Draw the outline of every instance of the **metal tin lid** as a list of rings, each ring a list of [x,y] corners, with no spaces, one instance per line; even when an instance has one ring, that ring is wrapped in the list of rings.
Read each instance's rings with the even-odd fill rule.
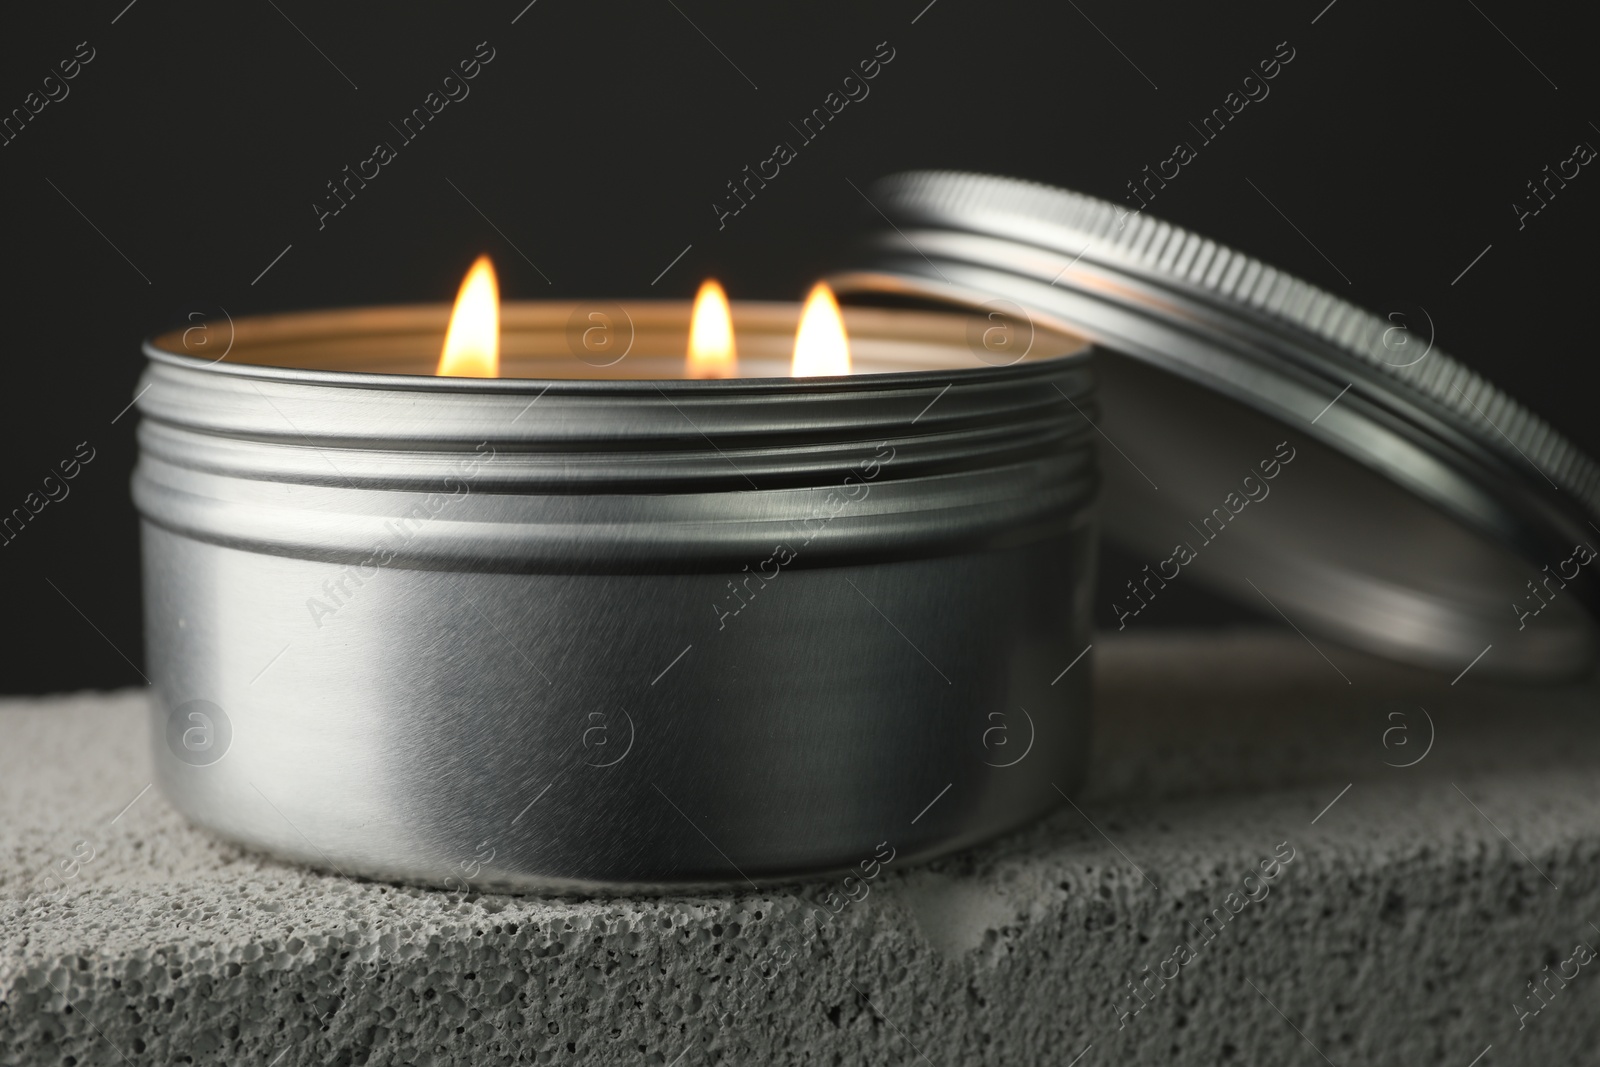
[[[1131,627],[1171,583],[1196,580],[1281,617],[1297,628],[1459,676],[1466,671],[1551,679],[1588,670],[1595,664],[1600,610],[1600,466],[1527,409],[1416,334],[1248,256],[1159,220],[1080,194],[1013,179],[948,172],[915,172],[884,179],[870,197],[891,227],[869,238],[863,267],[829,279],[840,292],[939,300],[988,311],[999,351],[1022,348],[1035,322],[1075,331],[1098,344],[1106,536],[1149,560],[1128,579],[1115,607],[1121,627]]]

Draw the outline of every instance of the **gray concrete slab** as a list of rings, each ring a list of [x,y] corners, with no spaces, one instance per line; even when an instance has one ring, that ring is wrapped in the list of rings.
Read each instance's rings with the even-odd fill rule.
[[[289,866],[215,840],[187,825],[148,784],[143,694],[130,692],[0,701],[0,1064],[459,1064],[1109,1064],[1564,1064],[1594,1061],[1600,1033],[1600,966],[1579,947],[1600,942],[1600,687],[1521,688],[1422,675],[1329,647],[1327,659],[1295,635],[1241,633],[1100,639],[1095,770],[1089,787],[1055,817],[992,845],[915,870],[891,864],[851,902],[836,884],[677,898],[574,901],[458,895],[351,880]]]

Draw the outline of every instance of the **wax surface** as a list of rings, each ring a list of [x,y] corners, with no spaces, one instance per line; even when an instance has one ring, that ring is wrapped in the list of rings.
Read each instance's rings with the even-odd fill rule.
[[[500,378],[571,380],[679,380],[687,378],[689,302],[507,302],[502,306]],[[194,348],[192,332],[174,331],[152,341],[159,350],[214,361],[217,350],[226,348],[225,363],[314,370],[434,376],[450,308],[441,304],[313,311],[244,318],[208,325],[204,349]],[[1080,353],[1087,346],[1081,338],[1028,321],[997,321],[979,314],[851,307],[844,310],[854,374],[975,370]],[[739,360],[736,378],[788,378],[800,305],[790,303],[734,303],[732,307]]]

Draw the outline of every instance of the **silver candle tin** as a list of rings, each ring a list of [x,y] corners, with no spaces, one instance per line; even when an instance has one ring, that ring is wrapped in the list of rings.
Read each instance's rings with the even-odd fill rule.
[[[735,305],[741,357],[764,378],[669,380],[681,366],[688,305],[506,304],[502,379],[431,377],[449,309],[440,306],[286,315],[210,325],[203,339],[175,333],[147,343],[134,493],[143,521],[148,654],[158,785],[188,817],[239,843],[337,872],[456,888],[570,891],[663,889],[778,880],[945,853],[1029,821],[1061,801],[1085,766],[1091,602],[1096,526],[1092,375],[1082,342],[1041,331],[1019,358],[966,315],[877,310],[847,311],[858,374],[801,380],[782,377],[798,309],[789,305]]]

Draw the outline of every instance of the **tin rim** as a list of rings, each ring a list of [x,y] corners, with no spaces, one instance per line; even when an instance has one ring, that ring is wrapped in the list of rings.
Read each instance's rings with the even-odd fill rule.
[[[1071,350],[1006,366],[869,373],[823,379],[471,379],[199,361],[149,342],[134,498],[146,520],[193,538],[278,555],[355,562],[395,524],[448,496],[450,523],[429,522],[404,544],[403,563],[417,568],[539,572],[697,570],[739,559],[804,520],[863,456],[893,455],[869,499],[832,524],[805,566],[878,558],[935,555],[1051,535],[1070,524],[1099,488],[1091,435],[1093,375],[1086,348],[1073,337]],[[394,308],[309,316],[386,334],[436,322],[443,308]],[[465,491],[458,466],[477,449],[494,456]],[[938,323],[947,334],[960,319],[900,312],[883,322]],[[572,305],[549,301],[524,308],[558,324]]]

